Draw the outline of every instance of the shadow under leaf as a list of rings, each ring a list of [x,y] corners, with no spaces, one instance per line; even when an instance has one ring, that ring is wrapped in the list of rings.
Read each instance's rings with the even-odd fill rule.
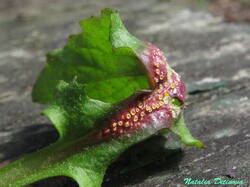
[[[10,133],[9,137],[7,137],[7,143],[1,144],[0,147],[0,154],[1,152],[0,162],[2,162],[8,160],[14,160],[21,157],[26,154],[36,151],[54,142],[58,139],[58,134],[56,130],[52,125],[46,124],[37,124],[33,125],[27,126],[26,127],[19,129],[15,132]]]

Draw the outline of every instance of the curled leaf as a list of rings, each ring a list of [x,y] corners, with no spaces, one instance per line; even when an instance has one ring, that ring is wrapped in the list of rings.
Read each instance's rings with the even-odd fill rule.
[[[186,145],[191,146],[195,146],[200,148],[204,147],[204,144],[198,140],[193,137],[190,132],[186,126],[183,115],[183,113],[178,120],[170,127],[170,130],[179,136],[181,142]]]
[[[162,52],[155,46],[137,39],[129,33],[123,25],[116,10],[104,9],[99,17],[92,17],[79,23],[84,32],[70,37],[66,45],[61,49],[53,51],[47,55],[47,64],[36,81],[32,94],[34,101],[41,103],[50,103],[50,107],[42,113],[48,116],[60,134],[59,140],[38,152],[31,154],[15,162],[0,170],[0,186],[15,187],[22,186],[51,176],[68,176],[76,180],[81,187],[96,187],[101,185],[107,167],[123,152],[131,146],[148,138],[165,129],[173,132],[180,136],[180,140],[187,145],[194,145],[202,148],[202,143],[192,137],[185,125],[182,113],[185,100],[185,86],[181,78],[168,64]],[[135,96],[127,99],[138,90],[148,89],[147,91],[141,91]]]

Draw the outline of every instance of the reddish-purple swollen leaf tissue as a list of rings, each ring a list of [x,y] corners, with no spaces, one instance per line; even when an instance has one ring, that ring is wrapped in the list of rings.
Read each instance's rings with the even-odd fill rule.
[[[145,49],[140,52],[137,52],[137,55],[141,62],[145,67],[153,90],[149,92],[141,92],[138,96],[127,102],[125,107],[118,112],[108,121],[103,129],[96,135],[100,138],[105,137],[115,137],[121,135],[128,135],[134,131],[141,128],[147,128],[149,125],[157,130],[165,128],[169,128],[172,121],[178,117],[176,111],[169,106],[173,98],[176,98],[183,104],[185,100],[185,86],[179,75],[170,68],[165,57],[162,52],[155,46],[149,43],[148,42]]]

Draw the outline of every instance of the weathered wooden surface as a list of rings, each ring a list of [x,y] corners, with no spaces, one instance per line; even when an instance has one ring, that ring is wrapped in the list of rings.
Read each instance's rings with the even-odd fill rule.
[[[213,16],[205,10],[199,10],[161,0],[157,1],[131,0],[126,1],[120,0],[93,1],[81,0],[68,1],[64,0],[25,0],[21,1],[15,0],[1,0],[0,7],[0,133],[0,157],[1,165],[53,142],[57,138],[57,134],[46,118],[40,115],[42,107],[31,102],[30,94],[32,85],[45,62],[45,53],[64,44],[68,34],[79,32],[78,21],[94,14],[98,15],[100,9],[106,7],[118,8],[130,32],[144,40],[152,42],[161,48],[166,54],[172,67],[185,78],[188,88],[188,106],[185,113],[187,122],[194,135],[205,143],[206,149],[186,148],[182,151],[178,151],[157,162],[125,174],[112,177],[107,176],[103,186],[185,186],[183,180],[186,176],[195,179],[212,179],[216,177],[231,180],[244,180],[244,186],[249,186],[250,168],[250,72],[250,26],[241,24],[228,24],[223,22],[222,18]],[[64,179],[42,182],[32,186],[69,186],[74,184]],[[157,153],[154,157],[160,157]]]

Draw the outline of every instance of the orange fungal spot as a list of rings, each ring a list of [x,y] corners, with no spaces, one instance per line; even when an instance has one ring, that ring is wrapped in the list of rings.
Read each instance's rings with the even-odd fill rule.
[[[133,120],[134,122],[138,121],[138,117],[135,115]]]
[[[115,122],[111,125],[114,127],[118,126],[117,125],[117,123]]]
[[[161,100],[163,99],[163,95],[159,95],[158,97],[160,101]]]
[[[160,107],[158,103],[156,103],[156,108],[158,109]]]
[[[130,113],[132,114],[130,115],[135,115],[136,113],[135,109],[133,109],[135,108],[131,109]]]
[[[159,104],[161,106],[165,105],[164,104],[164,102],[160,101]]]
[[[154,63],[154,66],[158,68],[159,68],[160,64],[158,63]]]
[[[125,127],[129,127],[130,125],[128,121],[125,123]]]
[[[142,109],[143,107],[143,103],[139,103],[138,106],[138,107]]]
[[[152,110],[150,106],[146,106],[146,111],[148,111]]]
[[[164,94],[166,97],[170,95],[168,94],[170,93],[166,92]]]
[[[127,119],[130,119],[131,117],[132,116],[128,113],[126,116]]]
[[[119,126],[122,126],[123,124],[122,120],[121,122],[120,120],[118,123]]]
[[[141,112],[140,115],[141,117],[145,116],[145,112]]]
[[[156,105],[154,104],[152,104],[152,109],[156,109]]]
[[[156,69],[155,72],[158,76],[160,74],[160,70],[158,69]]]

